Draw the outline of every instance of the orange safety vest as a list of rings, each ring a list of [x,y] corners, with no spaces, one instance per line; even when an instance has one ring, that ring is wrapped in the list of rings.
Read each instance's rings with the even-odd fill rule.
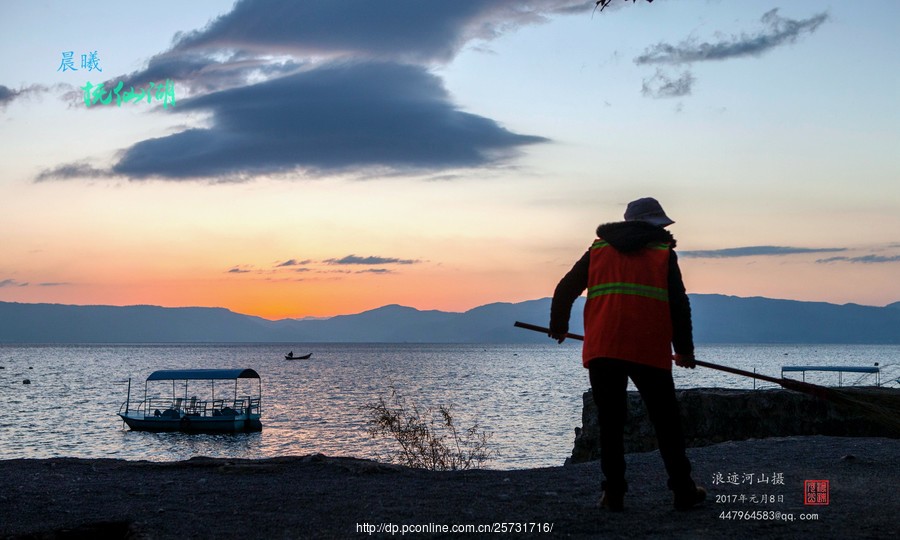
[[[585,339],[583,350],[583,364],[585,368],[592,359],[603,357],[619,359],[671,370],[672,360],[672,326],[668,295],[668,265],[671,246],[667,243],[651,243],[638,251],[621,253],[601,238],[591,245],[587,295],[584,311]]]

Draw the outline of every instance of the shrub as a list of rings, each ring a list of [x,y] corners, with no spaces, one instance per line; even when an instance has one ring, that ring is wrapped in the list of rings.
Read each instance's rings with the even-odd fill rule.
[[[381,436],[391,436],[399,445],[399,450],[393,461],[410,467],[434,470],[465,470],[482,465],[493,457],[494,453],[487,444],[492,434],[483,431],[477,421],[468,429],[459,431],[452,415],[452,405],[439,405],[437,409],[429,408],[423,412],[413,403],[409,404],[393,386],[388,400],[381,395],[377,402],[368,404],[361,407],[368,415],[368,432],[374,438]]]

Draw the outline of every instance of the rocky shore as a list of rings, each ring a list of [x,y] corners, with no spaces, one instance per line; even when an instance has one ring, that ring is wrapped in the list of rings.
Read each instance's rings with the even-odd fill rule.
[[[630,488],[625,512],[613,514],[596,509],[600,474],[598,462],[533,470],[432,472],[354,459],[312,456],[254,460],[195,459],[173,463],[70,459],[0,461],[0,539],[120,538],[143,539],[256,539],[401,537],[402,527],[419,527],[405,538],[485,537],[478,533],[441,532],[444,526],[487,526],[511,532],[490,536],[520,538],[732,538],[737,535],[758,538],[890,538],[899,528],[900,439],[803,436],[721,443],[688,450],[698,480],[709,489],[709,500],[691,512],[673,511],[658,451],[628,454]],[[804,505],[805,480],[828,481],[828,505]],[[815,485],[822,499],[825,487],[821,482]]]
[[[781,389],[739,390],[712,388],[676,390],[687,447],[700,447],[727,441],[808,435],[900,438],[897,417],[900,412],[900,389],[880,387],[845,387],[829,389],[849,402],[863,405],[854,406],[840,405],[805,394]],[[625,429],[625,452],[646,452],[657,448],[655,433],[639,394],[635,392],[628,392],[628,417]],[[573,452],[567,463],[578,463],[599,459],[599,430],[596,407],[590,390],[583,394],[582,426],[577,428]],[[893,417],[893,421],[885,422],[885,415]]]

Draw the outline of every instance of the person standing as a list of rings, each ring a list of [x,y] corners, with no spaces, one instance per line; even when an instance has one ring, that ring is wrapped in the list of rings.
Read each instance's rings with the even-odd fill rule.
[[[706,489],[697,486],[691,476],[691,464],[686,456],[684,438],[671,370],[673,361],[681,367],[695,368],[690,306],[674,249],[677,241],[665,228],[674,223],[665,213],[657,200],[646,197],[628,203],[623,221],[603,224],[597,228],[597,238],[585,254],[560,281],[555,290],[551,306],[550,336],[562,344],[567,333],[571,309],[575,299],[588,289],[584,312],[585,336],[582,357],[583,366],[588,369],[590,382],[599,417],[602,471],[604,476],[600,505],[614,511],[623,511],[627,484],[625,476],[624,427],[627,411],[627,386],[629,377],[638,389],[656,433],[661,456],[668,474],[668,488],[673,492],[675,509],[687,510],[706,499]]]

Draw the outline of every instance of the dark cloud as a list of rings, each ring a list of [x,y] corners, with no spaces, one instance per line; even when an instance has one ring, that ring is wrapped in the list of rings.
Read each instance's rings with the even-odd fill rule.
[[[54,168],[41,171],[36,178],[37,182],[52,180],[76,178],[104,178],[112,176],[111,171],[96,168],[89,164],[84,162],[78,162],[74,163],[64,164]]]
[[[168,136],[142,141],[128,148],[110,171],[98,171],[80,164],[67,164],[41,172],[38,180],[113,175],[134,178],[244,180],[258,174],[298,172],[308,174],[374,171],[380,174],[434,173],[448,169],[490,166],[516,155],[523,145],[548,141],[543,137],[515,134],[488,118],[463,112],[453,103],[441,80],[428,69],[451,59],[473,40],[489,40],[522,26],[544,22],[549,16],[591,11],[595,2],[579,0],[470,0],[455,2],[422,2],[418,0],[369,0],[361,2],[270,0],[241,0],[227,13],[200,30],[175,35],[171,49],[154,56],[143,70],[109,80],[110,86],[121,80],[127,89],[169,79],[187,94],[164,113],[211,112],[211,128],[192,128]]]
[[[321,260],[303,259],[305,260],[291,259],[276,263],[269,269],[256,269],[252,264],[237,264],[226,272],[233,274],[243,274],[247,273],[264,274],[306,273],[319,275],[324,274],[340,274],[344,275],[359,274],[384,274],[395,273],[395,271],[387,268],[368,268],[377,266],[406,265],[419,264],[420,260],[398,258],[394,257],[374,256],[359,256],[352,254],[344,257]],[[359,269],[352,269],[352,267],[364,267]],[[348,267],[340,269],[334,267]]]
[[[300,266],[309,264],[313,261],[309,259],[303,260],[289,259],[285,261],[277,264],[276,263],[276,267],[287,267]]]
[[[489,40],[524,25],[546,22],[550,15],[587,12],[594,4],[580,0],[469,0],[457,2],[422,2],[418,0],[370,0],[350,4],[343,2],[283,0],[241,0],[226,14],[212,21],[203,29],[175,34],[171,48],[151,58],[146,68],[106,82],[110,88],[121,79],[128,88],[166,79],[176,80],[180,86],[202,93],[224,89],[295,72],[307,64],[337,59],[374,60],[427,65],[451,60],[468,42],[476,39]]]
[[[146,87],[148,83],[170,80],[177,84],[177,89],[180,93],[187,92],[196,95],[246,85],[251,80],[269,79],[297,71],[307,64],[288,58],[277,60],[267,56],[260,57],[247,55],[241,51],[231,54],[220,60],[218,56],[188,51],[186,52],[165,52],[151,58],[146,68],[106,82],[105,87],[112,88],[121,80],[125,89]]]
[[[764,14],[761,19],[765,28],[754,34],[743,34],[712,43],[706,42],[699,43],[693,38],[687,39],[676,45],[661,42],[646,49],[644,53],[633,60],[637,65],[664,65],[669,66],[760,55],[782,45],[796,42],[801,35],[814,33],[828,18],[828,13],[822,13],[804,20],[794,20],[779,16],[777,7]],[[678,77],[671,76],[658,67],[656,73],[651,77],[643,80],[642,90],[643,96],[654,98],[683,97],[691,94],[695,79],[691,71],[685,71]]]
[[[396,170],[424,170],[447,167],[478,167],[512,155],[520,145],[543,142],[544,138],[512,133],[488,118],[462,112],[452,104],[441,80],[420,66],[378,62],[333,64],[250,86],[222,91],[178,102],[179,111],[212,111],[212,128],[191,129],[165,137],[143,141],[127,149],[111,173],[136,178],[156,177],[174,179],[287,172],[300,168],[312,172],[339,171],[381,166]]]
[[[697,258],[730,258],[756,256],[779,256],[799,254],[839,252],[846,251],[846,248],[806,248],[775,246],[747,246],[749,247],[731,248],[716,250],[679,251],[679,256]]]
[[[360,257],[352,254],[339,259],[327,259],[323,262],[334,265],[364,265],[405,264],[414,264],[420,262],[416,260],[394,258],[388,257],[372,256]]]
[[[52,90],[61,90],[65,88],[69,88],[69,85],[59,84],[50,87],[38,84],[28,86],[18,89],[14,89],[0,84],[0,109],[4,109],[8,105],[17,99],[41,95]]]
[[[653,77],[643,80],[642,93],[645,97],[660,98],[682,97],[691,94],[693,84],[695,79],[691,72],[687,71],[683,72],[678,78],[673,79],[658,68]]]
[[[176,36],[173,51],[186,51],[216,49],[236,49],[298,55],[308,57],[334,57],[339,56],[421,63],[450,60],[468,42],[474,39],[490,39],[519,26],[543,22],[548,14],[586,12],[593,8],[593,2],[576,0],[473,0],[442,2],[423,2],[419,0],[369,0],[351,3],[327,1],[265,0],[242,0],[235,5],[232,11],[211,22],[206,28]]]
[[[842,256],[816,260],[817,263],[825,263],[844,262],[870,264],[900,262],[900,255],[887,256],[875,255],[864,255],[866,256],[848,257]]]
[[[54,287],[71,285],[67,282],[43,282],[37,283],[21,282],[14,279],[4,279],[0,281],[0,288],[13,287],[28,287],[32,286],[43,287]]]
[[[12,101],[18,94],[18,92],[7,87],[3,85],[0,85],[0,107],[3,107]]]
[[[690,38],[676,45],[660,43],[650,47],[641,55],[634,59],[635,64],[663,64],[676,65],[760,55],[782,45],[796,42],[801,35],[814,33],[830,16],[824,12],[803,20],[794,20],[779,16],[777,7],[764,14],[760,20],[766,28],[754,34],[743,34],[724,40],[711,43],[707,42],[699,43]]]

